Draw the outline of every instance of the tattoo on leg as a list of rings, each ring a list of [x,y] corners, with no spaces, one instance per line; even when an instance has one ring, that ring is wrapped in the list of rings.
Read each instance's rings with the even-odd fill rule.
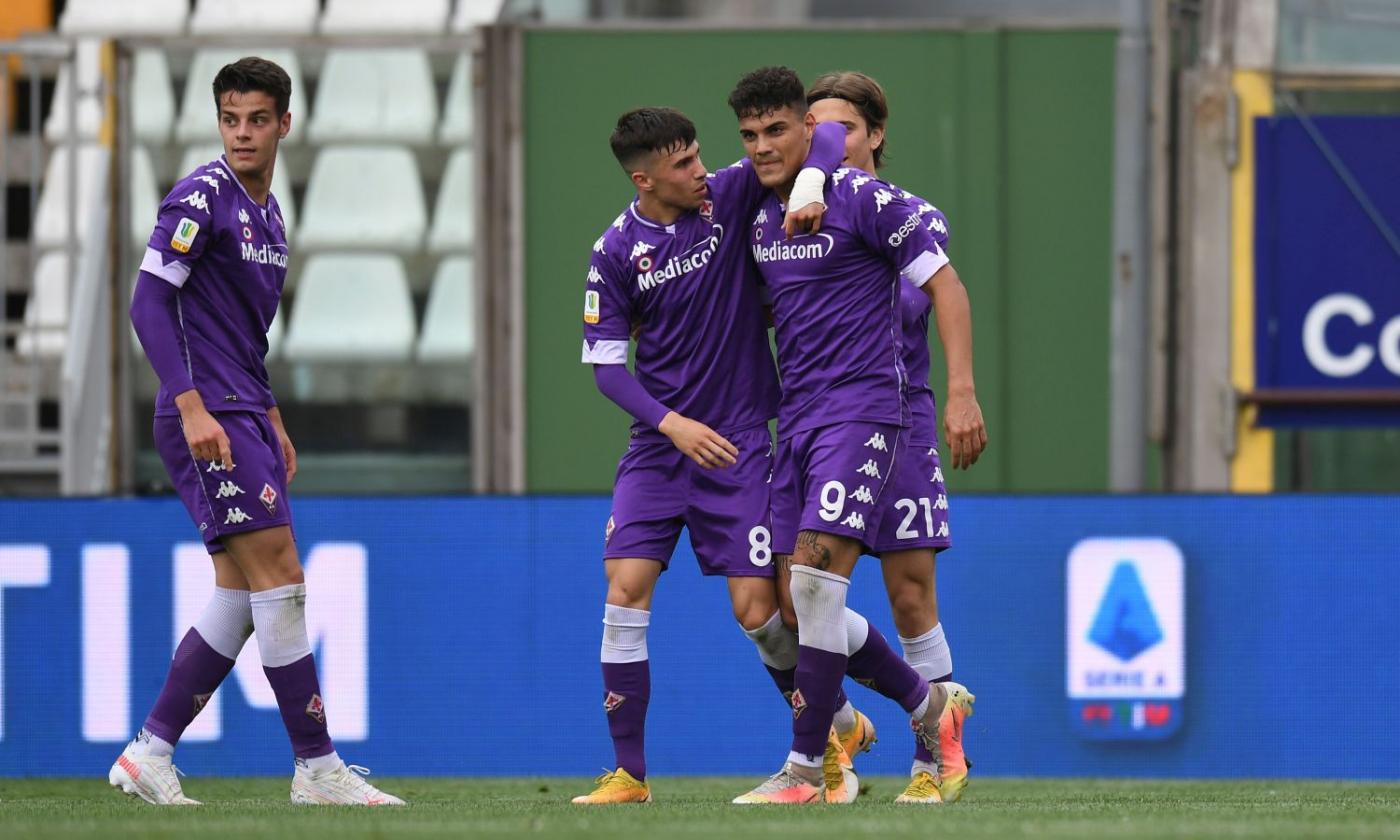
[[[790,577],[791,565],[791,555],[783,554],[777,554],[774,558],[775,568],[776,574],[781,578],[786,578]]]
[[[802,564],[824,571],[829,570],[832,562],[831,550],[819,542],[820,532],[807,530],[799,532],[796,542],[797,552],[803,552],[807,555]]]

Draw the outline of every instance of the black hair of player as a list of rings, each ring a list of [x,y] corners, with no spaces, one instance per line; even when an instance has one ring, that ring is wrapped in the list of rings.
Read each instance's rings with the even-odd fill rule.
[[[784,66],[769,66],[752,71],[741,78],[729,96],[728,103],[738,119],[766,116],[784,108],[791,108],[800,116],[805,116],[807,109],[806,93],[802,82],[796,71]]]
[[[216,110],[221,106],[222,96],[229,92],[247,93],[255,91],[265,93],[274,99],[278,119],[288,112],[291,93],[291,79],[283,68],[274,62],[251,55],[224,66],[215,76],[212,86]]]
[[[628,111],[620,116],[609,141],[614,155],[626,173],[630,173],[637,170],[643,156],[653,153],[669,154],[678,150],[687,148],[696,140],[696,129],[694,124],[686,115],[674,109],[659,107],[645,107]]]

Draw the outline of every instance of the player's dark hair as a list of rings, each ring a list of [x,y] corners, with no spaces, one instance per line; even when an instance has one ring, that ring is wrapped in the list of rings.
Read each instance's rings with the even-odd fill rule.
[[[820,100],[835,98],[849,102],[862,116],[869,131],[884,127],[888,119],[889,109],[884,90],[875,79],[856,71],[842,71],[824,74],[816,79],[806,93],[806,102],[809,106]],[[873,151],[874,164],[877,169],[881,166],[888,141],[886,136],[886,141]]]
[[[254,91],[266,93],[274,99],[278,119],[288,111],[291,92],[291,80],[284,69],[272,61],[252,56],[242,58],[221,68],[214,78],[212,86],[216,110],[220,107],[222,95],[228,92],[248,93]]]
[[[682,113],[670,108],[646,107],[629,111],[620,116],[609,141],[615,157],[626,172],[634,172],[642,157],[651,153],[667,154],[678,149],[688,148],[696,139],[696,128],[692,121]]]
[[[769,66],[752,71],[741,78],[729,96],[728,103],[738,118],[764,116],[790,106],[799,116],[805,115],[807,108],[804,86],[796,72],[789,68],[781,66]]]

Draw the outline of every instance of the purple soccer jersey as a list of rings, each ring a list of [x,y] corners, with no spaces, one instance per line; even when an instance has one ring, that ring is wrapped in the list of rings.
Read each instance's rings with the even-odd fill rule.
[[[268,328],[277,311],[289,263],[285,227],[276,199],[269,193],[265,208],[249,196],[222,155],[179,181],[161,204],[158,219],[139,268],[179,288],[180,333],[177,337],[187,369],[208,411],[264,411],[275,405],[265,366]],[[163,384],[156,401],[156,416],[178,415],[172,395]]]
[[[783,207],[776,194],[768,194],[755,214],[750,234],[751,250],[772,300],[783,391],[779,414],[779,438],[827,425],[853,421],[908,426],[899,301],[901,277],[920,285],[949,261],[926,228],[915,205],[901,197],[898,190],[859,169],[837,169],[827,192],[827,209],[820,233],[783,240]]]
[[[902,326],[902,355],[908,380],[907,395],[910,413],[910,430],[908,439],[912,447],[936,447],[938,442],[935,396],[929,383],[930,355],[927,341],[932,304],[924,290],[906,280],[900,288],[900,310]],[[947,253],[949,241],[947,218],[934,205],[905,190],[898,190],[899,196],[914,205],[929,233],[940,248]]]
[[[583,363],[624,365],[634,324],[639,326],[634,375],[651,396],[674,411],[726,434],[765,423],[776,414],[779,391],[754,270],[743,249],[745,225],[764,191],[747,159],[710,175],[709,196],[698,211],[687,213],[668,226],[644,218],[634,201],[594,243],[585,290]],[[631,435],[640,442],[670,443],[664,435],[640,422],[634,422]]]

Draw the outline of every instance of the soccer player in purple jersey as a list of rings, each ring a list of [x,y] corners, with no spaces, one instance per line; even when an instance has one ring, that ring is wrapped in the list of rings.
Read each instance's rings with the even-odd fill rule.
[[[849,577],[863,549],[874,546],[886,484],[890,482],[910,419],[906,398],[899,309],[901,276],[933,296],[930,283],[958,282],[945,254],[925,228],[917,209],[888,185],[854,168],[836,171],[819,233],[785,241],[773,222],[788,201],[807,140],[800,126],[814,126],[801,81],[790,69],[769,67],[744,76],[729,97],[745,148],[762,183],[773,190],[762,202],[750,228],[752,251],[771,296],[783,392],[779,412],[779,440],[772,483],[773,548],[781,576],[786,571],[799,633],[792,748],[782,769],[736,803],[803,803],[816,800],[821,783],[820,757],[837,709],[841,678],[848,671],[901,704],[926,747],[937,747],[939,722],[953,705],[970,712],[972,695],[957,683],[930,683],[893,652],[870,626],[857,646],[845,602]],[[955,434],[955,462],[978,455],[986,442],[974,396],[966,392],[976,424]],[[971,384],[971,334],[944,337],[953,344],[954,384],[960,389]]]
[[[288,485],[296,471],[296,455],[272,394],[264,364],[268,328],[276,313],[288,266],[286,231],[276,198],[269,192],[278,145],[290,129],[290,80],[282,67],[250,56],[223,67],[213,80],[213,96],[225,154],[180,180],[164,201],[142,262],[131,308],[131,321],[161,384],[156,403],[153,438],[170,478],[206,544],[215,570],[215,589],[208,606],[177,647],[164,685],[142,728],[109,771],[109,783],[126,793],[157,805],[198,805],[184,794],[171,759],[178,739],[233,667],[243,645],[255,631],[263,667],[274,692],[295,755],[291,801],[300,804],[403,805],[402,799],[381,792],[363,779],[364,769],[345,765],[334,750],[305,623],[306,588],[292,532]]]
[[[910,429],[896,458],[895,474],[882,499],[883,510],[873,549],[880,560],[891,608],[906,660],[926,681],[952,681],[952,656],[939,618],[935,581],[935,554],[951,546],[948,524],[948,502],[939,458],[935,398],[929,383],[930,358],[927,340],[931,309],[937,311],[940,337],[950,360],[956,355],[956,337],[970,334],[970,307],[965,291],[949,264],[932,282],[934,302],[907,278],[900,285],[903,356],[907,377],[906,395],[911,414]],[[807,103],[817,123],[836,122],[846,128],[846,165],[873,174],[883,163],[889,109],[884,91],[877,81],[864,74],[850,71],[824,74],[807,89]],[[936,757],[917,737],[910,784],[897,801],[927,804],[957,801],[967,781],[968,764],[963,749],[961,708],[954,704],[939,723],[939,749]],[[947,252],[949,235],[946,217],[930,203],[901,189],[900,196],[915,205],[923,224],[940,248]],[[865,734],[865,720],[844,731],[839,720],[836,728],[846,750],[857,751]],[[971,405],[953,402],[965,421]],[[960,373],[950,364],[949,381],[957,381]],[[966,394],[973,393],[968,378]]]
[[[733,612],[781,692],[792,693],[798,640],[781,618],[773,578],[768,486],[772,443],[767,423],[776,413],[779,391],[754,269],[747,255],[746,228],[765,190],[747,159],[712,174],[703,167],[692,121],[670,108],[643,108],[621,115],[610,141],[614,155],[638,191],[635,199],[594,244],[585,284],[583,362],[592,365],[599,389],[634,418],[629,447],[619,464],[603,549],[608,586],[601,653],[605,707],[617,763],[592,792],[572,800],[580,805],[650,801],[644,753],[644,728],[650,685],[646,638],[652,594],[685,526],[704,575],[726,576]],[[844,131],[833,125],[820,131],[792,197],[796,211],[782,220],[792,230],[820,223],[822,185],[844,155]],[[854,799],[856,787],[833,731],[824,746],[831,796],[844,802]],[[629,340],[636,335],[635,378],[626,368]]]

